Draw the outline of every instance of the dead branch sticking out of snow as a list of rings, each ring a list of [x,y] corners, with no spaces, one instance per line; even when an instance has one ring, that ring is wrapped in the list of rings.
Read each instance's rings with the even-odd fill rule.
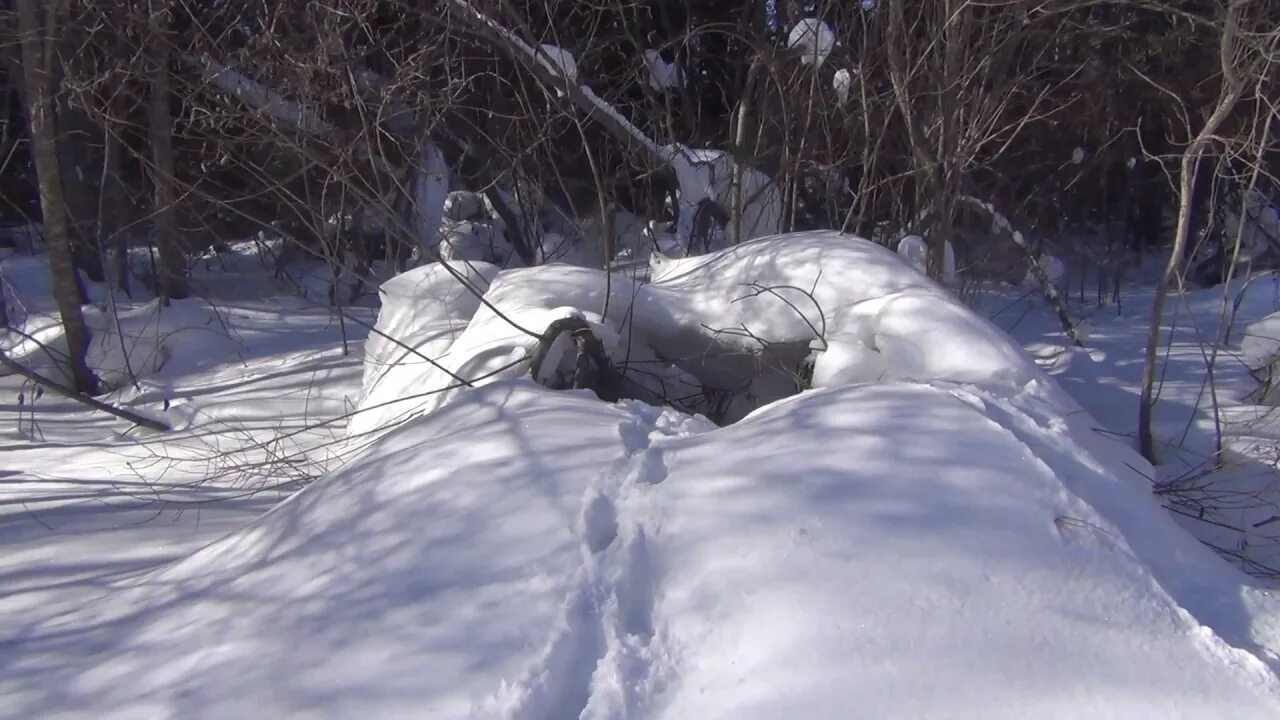
[[[18,374],[65,397],[95,409],[144,427],[167,433],[171,428],[166,424],[105,403],[90,396],[79,393],[64,384],[35,372],[10,358],[4,353],[0,351],[0,364]]]

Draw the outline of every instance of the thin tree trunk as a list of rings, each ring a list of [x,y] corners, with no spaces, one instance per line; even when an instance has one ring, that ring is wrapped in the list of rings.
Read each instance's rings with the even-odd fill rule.
[[[60,3],[50,3],[39,0],[18,0],[17,4],[32,151],[37,174],[43,221],[43,231],[48,249],[55,299],[61,318],[68,349],[68,372],[75,391],[92,395],[99,391],[98,379],[89,368],[86,360],[90,337],[82,313],[78,280],[72,257],[71,241],[59,173],[56,131],[50,91],[53,38],[57,37],[57,18]],[[47,15],[41,19],[41,6],[47,8]]]
[[[1169,260],[1157,285],[1146,343],[1141,387],[1138,426],[1140,451],[1148,461],[1155,463],[1156,459],[1152,429],[1157,351],[1159,347],[1164,307],[1170,287],[1175,279],[1180,279],[1181,267],[1191,229],[1193,194],[1197,174],[1200,170],[1200,163],[1209,143],[1242,95],[1243,82],[1234,65],[1235,42],[1241,10],[1247,0],[1232,0],[1227,12],[1220,45],[1220,58],[1223,74],[1223,88],[1217,105],[1197,135],[1184,150],[1181,160],[1178,215],[1174,243]]]
[[[176,195],[174,184],[174,160],[172,144],[172,120],[170,112],[169,71],[169,38],[167,30],[168,21],[159,8],[153,8],[152,17],[156,26],[151,48],[152,72],[148,110],[148,123],[153,155],[154,219],[155,240],[159,259],[157,278],[158,291],[164,301],[187,298],[189,293],[186,280],[186,262],[177,240]]]
[[[935,228],[929,239],[928,274],[936,280],[945,280],[946,247],[953,244],[958,172],[959,89],[963,47],[964,19],[962,15],[968,3],[959,4],[959,0],[946,0],[943,33],[944,48],[942,86],[938,96],[938,114],[940,125],[937,156],[938,194],[933,200],[937,211]]]

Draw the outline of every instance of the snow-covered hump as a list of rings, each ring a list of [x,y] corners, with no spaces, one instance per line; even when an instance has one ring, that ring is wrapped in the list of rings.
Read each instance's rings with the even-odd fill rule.
[[[1022,350],[1007,337],[891,251],[859,238],[826,231],[766,237],[703,256],[676,259],[654,254],[647,283],[620,273],[557,265],[502,271],[489,285],[482,306],[450,275],[424,268],[384,289],[378,332],[408,347],[430,347],[437,354],[429,363],[388,345],[388,353],[401,359],[388,365],[381,340],[373,341],[367,377],[403,372],[395,362],[413,365],[413,399],[397,401],[394,413],[368,408],[368,420],[354,420],[351,426],[365,432],[392,418],[429,412],[466,394],[463,379],[478,385],[527,375],[538,335],[557,319],[574,313],[590,320],[616,363],[653,403],[714,392],[731,394],[730,406],[716,409],[694,402],[680,406],[730,422],[802,388],[905,381],[978,384],[1010,394],[1041,375]],[[450,341],[443,344],[440,328],[449,328]]]

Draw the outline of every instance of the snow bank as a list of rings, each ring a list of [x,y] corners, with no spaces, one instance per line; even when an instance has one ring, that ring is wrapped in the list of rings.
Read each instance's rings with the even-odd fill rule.
[[[765,238],[704,257],[656,260],[647,284],[585,268],[550,266],[504,271],[485,265],[424,266],[384,284],[380,332],[370,339],[358,432],[375,432],[410,413],[423,413],[372,439],[366,451],[236,533],[163,569],[119,582],[71,611],[10,618],[0,629],[0,717],[402,717],[430,714],[448,718],[809,718],[870,717],[1095,718],[1273,718],[1280,714],[1280,601],[1258,590],[1175,524],[1150,493],[1151,466],[1108,436],[1004,335],[886,248],[834,232]],[[813,391],[772,402],[782,387],[759,387],[732,427],[636,401],[607,404],[584,392],[552,392],[524,378],[535,335],[569,312],[587,319],[616,361],[640,360],[677,378],[721,381],[773,351],[813,353]]]
[[[954,386],[868,385],[813,392],[778,403],[726,430],[640,404],[607,405],[578,393],[553,393],[522,381],[490,385],[389,435],[354,463],[303,491],[244,530],[49,625],[8,624],[4,713],[14,717],[61,714],[167,717],[401,717],[426,713],[459,718],[837,718],[854,708],[867,717],[1099,718],[1273,718],[1280,710],[1276,677],[1259,657],[1267,601],[1244,588],[1213,555],[1183,534],[1130,476],[1141,460],[1117,445],[1115,457],[1097,453],[1058,414],[1021,411],[993,396]],[[1200,607],[1189,609],[1185,584],[1208,578]]]

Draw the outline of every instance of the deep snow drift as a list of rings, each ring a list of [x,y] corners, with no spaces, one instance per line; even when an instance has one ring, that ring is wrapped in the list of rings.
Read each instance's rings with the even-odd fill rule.
[[[651,718],[1032,717],[1272,718],[1280,714],[1280,605],[1182,530],[1150,495],[1150,465],[1110,437],[1006,336],[885,249],[831,232],[763,239],[701,258],[656,261],[647,284],[618,274],[554,266],[502,272],[480,264],[421,267],[389,283],[366,369],[361,409],[388,414],[351,432],[368,450],[244,528],[192,555],[66,612],[27,612],[0,629],[0,688],[8,716],[241,717]],[[767,387],[738,389],[732,426],[634,400],[608,405],[585,391],[551,391],[527,379],[534,336],[569,312],[587,318],[619,364],[646,359],[636,387],[730,385],[752,363],[778,363]],[[788,384],[789,363],[811,364],[811,391],[790,397],[803,379]],[[481,302],[462,287],[487,288]]]

